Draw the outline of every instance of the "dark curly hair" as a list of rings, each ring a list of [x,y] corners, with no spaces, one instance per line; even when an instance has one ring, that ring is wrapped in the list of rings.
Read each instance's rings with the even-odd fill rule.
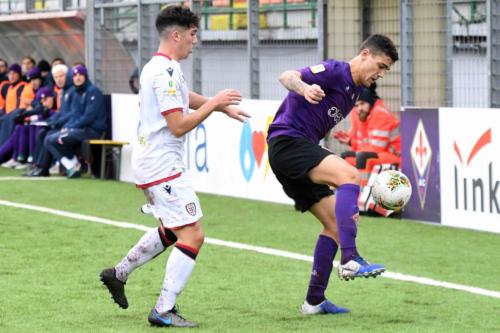
[[[166,28],[173,26],[179,26],[188,29],[192,27],[199,28],[199,17],[194,13],[187,7],[182,6],[178,5],[172,5],[164,8],[158,15],[156,19],[155,25],[157,30],[160,35],[163,33]]]
[[[378,54],[383,53],[391,58],[392,62],[396,62],[399,58],[397,50],[392,40],[387,37],[379,34],[375,34],[370,36],[362,43],[360,47],[360,51],[364,49],[368,49],[374,54]]]

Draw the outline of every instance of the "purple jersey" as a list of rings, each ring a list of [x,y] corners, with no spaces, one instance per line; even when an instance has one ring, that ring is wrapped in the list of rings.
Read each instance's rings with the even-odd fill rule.
[[[302,80],[309,85],[316,84],[322,88],[326,96],[317,104],[311,104],[302,96],[294,92],[289,92],[277,111],[275,117],[268,130],[268,139],[281,135],[293,137],[304,137],[312,140],[313,142],[318,143],[327,133],[331,129],[347,116],[354,106],[359,95],[361,88],[355,85],[350,71],[350,67],[348,63],[330,59],[318,65],[304,68],[300,70]]]

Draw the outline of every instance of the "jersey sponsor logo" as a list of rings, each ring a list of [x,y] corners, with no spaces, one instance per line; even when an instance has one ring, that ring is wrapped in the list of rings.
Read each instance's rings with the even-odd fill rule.
[[[174,80],[169,80],[168,83],[167,95],[172,96],[177,94],[177,92],[175,82]]]
[[[334,118],[334,120],[337,124],[338,123],[343,119],[343,116],[340,110],[336,107],[330,107],[327,112],[329,117]]]
[[[189,203],[185,206],[186,211],[192,216],[195,216],[196,214],[196,204],[193,202]]]
[[[146,135],[140,135],[138,139],[140,145],[142,146],[146,146],[147,144],[147,140]]]
[[[317,64],[319,65],[310,66],[310,69],[313,74],[315,74],[325,71],[325,66],[322,64]]]
[[[170,67],[166,70],[170,76],[171,78],[173,75],[174,69]]]

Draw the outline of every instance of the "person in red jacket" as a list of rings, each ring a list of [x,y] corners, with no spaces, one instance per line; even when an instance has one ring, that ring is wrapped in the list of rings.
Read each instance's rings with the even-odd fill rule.
[[[349,133],[340,130],[333,133],[333,137],[343,143],[350,145],[351,150],[342,154],[342,157],[358,168],[366,171],[361,174],[362,181],[366,182],[372,167],[376,164],[395,164],[399,165],[401,161],[400,151],[399,121],[394,115],[389,112],[384,103],[375,92],[375,87],[374,85],[369,88],[364,88],[360,95],[351,115],[351,122],[352,126]]]

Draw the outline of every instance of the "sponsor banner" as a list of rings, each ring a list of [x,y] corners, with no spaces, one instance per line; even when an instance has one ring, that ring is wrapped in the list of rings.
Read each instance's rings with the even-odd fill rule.
[[[494,109],[473,109],[439,108],[441,160],[442,212],[442,223],[446,225],[475,229],[500,233],[500,110]]]
[[[132,143],[136,140],[137,127],[139,122],[139,99],[138,95],[126,94],[111,94],[112,112],[112,139],[118,141],[122,141],[129,142],[129,144],[122,147],[121,168],[119,178],[121,181],[134,182],[131,166],[131,160],[133,145]]]
[[[240,107],[250,112],[252,118],[243,123],[230,118],[219,112],[212,115],[194,130],[189,133],[186,142],[185,162],[195,190],[201,192],[282,203],[293,203],[284,193],[281,186],[275,177],[268,163],[266,136],[267,129],[281,101],[243,100]],[[127,141],[131,144],[123,147],[120,180],[133,182],[131,163],[132,143],[136,140],[136,132],[139,119],[138,95],[112,94],[113,140]]]
[[[252,117],[243,124],[220,113],[213,114],[188,135],[186,161],[195,189],[202,192],[282,203],[289,203],[293,202],[284,194],[281,186],[275,177],[269,165],[267,153],[266,133],[269,126],[279,105],[280,101],[244,100],[240,107],[250,112]]]
[[[404,218],[435,222],[439,223],[441,219],[440,162],[439,156],[440,152],[438,109],[407,108],[401,113],[400,130],[401,136],[402,170],[410,179],[412,187],[412,197],[402,213]]]

